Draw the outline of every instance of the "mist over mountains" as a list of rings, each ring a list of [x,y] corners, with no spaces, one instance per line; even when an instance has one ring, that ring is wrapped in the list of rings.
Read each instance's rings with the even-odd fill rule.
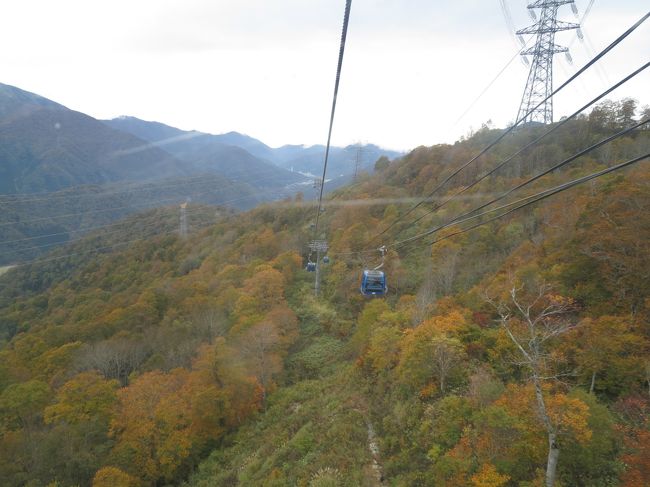
[[[251,170],[264,169],[259,163],[271,164],[293,173],[298,172],[317,175],[321,173],[325,152],[325,145],[284,145],[277,148],[273,148],[250,136],[234,132],[216,135],[193,131],[185,131],[157,122],[149,122],[128,115],[105,121],[110,127],[127,132],[150,142],[183,160],[193,161],[201,167],[209,166],[211,159],[224,174],[234,170],[227,162],[240,158],[246,158]],[[379,157],[385,156],[391,159],[401,156],[400,152],[383,149],[373,144],[356,144],[343,147],[331,147],[328,162],[328,177],[334,178],[353,174],[355,169],[373,172],[374,164]],[[256,160],[249,159],[252,155]]]
[[[186,131],[154,121],[146,121],[127,116],[101,121],[36,94],[0,83],[0,264],[11,263],[34,257],[95,228],[107,225],[128,215],[154,207],[176,205],[187,201],[246,210],[262,202],[289,197],[301,192],[308,198],[316,196],[312,181],[322,170],[324,146],[307,147],[294,145],[272,148],[252,137],[235,132],[217,135],[193,131]],[[395,157],[400,154],[370,145],[331,148],[327,190],[332,190],[348,181],[355,170],[373,171],[375,160],[381,156]]]
[[[626,100],[602,103],[587,114],[554,126],[525,125],[464,171],[468,158],[505,133],[487,126],[456,144],[420,147],[395,162],[377,164],[377,170],[326,198],[320,224],[329,248],[317,274],[306,270],[316,208],[293,199],[240,212],[192,203],[186,207],[189,230],[179,237],[179,208],[171,205],[139,211],[0,276],[0,476],[3,485],[120,486],[186,485],[190,486],[381,485],[373,465],[380,465],[387,484],[417,486],[543,486],[549,434],[538,407],[540,395],[563,437],[556,475],[563,486],[647,486],[648,400],[647,352],[650,347],[650,265],[650,129],[641,126],[605,145],[597,144],[648,117]],[[56,195],[80,213],[74,218],[92,223],[128,195],[116,192],[114,201],[77,187]],[[389,291],[381,298],[369,298],[360,292],[360,274],[381,261]],[[562,376],[530,377],[536,371],[572,371]],[[510,158],[534,139],[541,139],[534,149]],[[376,246],[390,245],[384,259]],[[317,275],[320,295],[313,295]],[[143,189],[129,195],[142,199]]]

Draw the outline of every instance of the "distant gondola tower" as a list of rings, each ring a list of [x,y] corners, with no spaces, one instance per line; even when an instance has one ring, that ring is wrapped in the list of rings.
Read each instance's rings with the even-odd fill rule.
[[[180,204],[180,229],[179,233],[181,238],[186,238],[188,233],[187,215],[186,212],[187,206],[187,202]]]
[[[537,34],[535,45],[521,52],[522,56],[533,56],[529,74],[516,121],[527,122],[540,122],[546,124],[553,122],[553,100],[549,99],[543,102],[553,92],[553,56],[557,53],[568,52],[568,48],[554,44],[556,32],[580,28],[580,24],[557,21],[558,8],[566,4],[571,4],[573,11],[577,13],[574,0],[537,0],[527,5],[532,17],[535,18],[534,9],[541,9],[537,23],[518,31],[516,35]]]

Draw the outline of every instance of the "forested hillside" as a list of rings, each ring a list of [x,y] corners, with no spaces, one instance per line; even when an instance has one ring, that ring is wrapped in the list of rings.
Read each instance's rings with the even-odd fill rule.
[[[156,122],[148,122],[132,117],[122,117],[103,122],[110,127],[139,137],[160,147],[178,159],[185,162],[192,172],[210,174],[215,172],[235,181],[246,181],[259,189],[282,188],[290,184],[303,183],[307,181],[303,175],[279,168],[263,158],[267,151],[272,152],[270,148],[255,139],[235,133],[216,135],[193,131],[185,131]]]
[[[549,128],[529,125],[508,135],[498,146],[445,182],[447,178],[503,132],[488,126],[454,144],[417,148],[399,161],[378,160],[375,174],[334,192],[325,204],[321,227],[329,243],[329,264],[321,263],[322,295],[313,296],[314,273],[304,271],[316,208],[298,197],[236,215],[201,207],[198,224],[185,240],[171,231],[178,222],[172,210],[158,210],[128,220],[125,233],[99,233],[58,250],[46,262],[14,268],[0,277],[0,473],[5,485],[97,486],[212,485],[315,486],[541,486],[552,462],[557,486],[644,486],[650,484],[650,367],[648,363],[650,308],[650,164],[649,158],[488,222],[492,213],[399,246],[395,244],[440,226],[647,116],[630,100],[606,103],[568,123],[470,189],[464,189]],[[649,153],[650,132],[645,125],[595,149],[513,192],[501,205]],[[389,246],[384,263],[389,289],[386,298],[370,299],[358,293],[361,270],[380,264],[379,245]],[[157,234],[150,237],[141,221],[156,221]],[[435,190],[435,195],[414,209],[413,204]],[[454,234],[476,223],[485,223],[470,231]]]
[[[145,147],[142,140],[124,132],[112,129],[96,119],[15,87],[0,83],[0,190],[0,194],[14,194],[48,192],[86,184],[98,184],[119,181],[149,181],[161,178],[187,176],[189,172],[180,161],[156,147]]]
[[[141,213],[151,208],[175,205],[190,200],[196,204],[226,205],[232,208],[249,209],[270,197],[271,193],[260,193],[246,183],[237,183],[216,175],[195,177],[156,181],[158,182],[111,185],[85,185],[46,194],[24,195],[20,197],[0,194],[0,265],[17,263],[35,259],[63,244],[80,240],[87,232],[103,228],[119,233],[123,224],[120,220],[135,213]],[[154,222],[141,220],[143,228],[155,230]],[[179,211],[176,205],[176,217]]]
[[[292,173],[260,160],[243,149],[213,141],[211,135],[185,132],[161,124],[130,119],[115,121],[113,127],[82,113],[71,110],[55,102],[18,88],[0,83],[0,265],[14,264],[35,258],[66,242],[77,240],[91,229],[109,226],[121,218],[149,208],[182,203],[186,201],[248,209],[263,201],[269,201],[297,192],[290,184],[308,184],[308,179],[297,173]],[[170,145],[160,146],[150,143],[174,136],[181,139]],[[191,141],[182,135],[200,135]],[[173,155],[164,149],[172,149]]]

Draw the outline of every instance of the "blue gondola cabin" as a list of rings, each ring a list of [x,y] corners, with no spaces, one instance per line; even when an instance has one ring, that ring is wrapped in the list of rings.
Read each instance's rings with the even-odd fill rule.
[[[384,272],[376,270],[364,270],[360,289],[362,294],[370,296],[381,296],[386,294],[387,290],[386,278]]]

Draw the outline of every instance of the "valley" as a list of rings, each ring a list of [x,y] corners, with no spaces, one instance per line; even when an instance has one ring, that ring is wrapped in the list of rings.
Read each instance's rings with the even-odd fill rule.
[[[549,433],[536,412],[534,385],[537,380],[560,445],[557,479],[566,485],[630,485],[644,475],[647,396],[648,300],[650,174],[646,152],[650,133],[645,127],[620,137],[616,146],[596,150],[572,163],[570,171],[554,171],[534,181],[513,198],[529,196],[637,157],[639,162],[492,220],[479,219],[475,229],[462,225],[435,231],[436,243],[426,240],[394,250],[394,243],[443,225],[527,178],[553,167],[559,158],[620,129],[616,102],[565,124],[565,132],[544,139],[536,166],[517,159],[437,213],[424,203],[413,211],[410,225],[399,224],[415,202],[503,130],[486,128],[458,144],[421,147],[350,186],[339,188],[324,200],[323,228],[329,236],[328,263],[321,262],[321,294],[314,297],[314,273],[305,271],[316,203],[294,197],[241,212],[189,203],[190,227],[185,238],[178,236],[178,211],[172,206],[127,216],[120,233],[107,228],[74,241],[44,257],[41,262],[10,269],[0,276],[0,475],[11,485],[156,485],[441,485],[538,485],[543,479]],[[384,298],[365,298],[359,291],[360,272],[380,259],[374,239],[384,229],[383,243],[391,246],[383,264],[389,290]],[[515,133],[476,169],[483,174],[545,128],[528,126]],[[537,343],[547,362],[525,362],[516,344]],[[465,174],[451,180],[445,195],[464,191],[475,176]]]
[[[318,196],[311,178],[291,170],[293,158],[308,158],[300,167],[317,173],[324,154],[324,147],[294,147],[288,156],[285,148],[273,149],[254,138],[233,132],[217,135],[182,130],[157,122],[147,122],[130,116],[101,121],[67,108],[55,102],[12,86],[0,85],[0,265],[34,259],[58,246],[74,240],[95,229],[111,226],[124,217],[159,206],[177,206],[185,202],[226,206],[239,210],[249,209],[263,202],[279,200],[301,193],[308,199]],[[333,189],[349,181],[354,168],[353,152],[335,147],[334,165],[348,175],[327,187]],[[399,154],[372,146],[362,170],[373,171],[370,157]],[[280,160],[287,162],[289,168],[282,167]]]

